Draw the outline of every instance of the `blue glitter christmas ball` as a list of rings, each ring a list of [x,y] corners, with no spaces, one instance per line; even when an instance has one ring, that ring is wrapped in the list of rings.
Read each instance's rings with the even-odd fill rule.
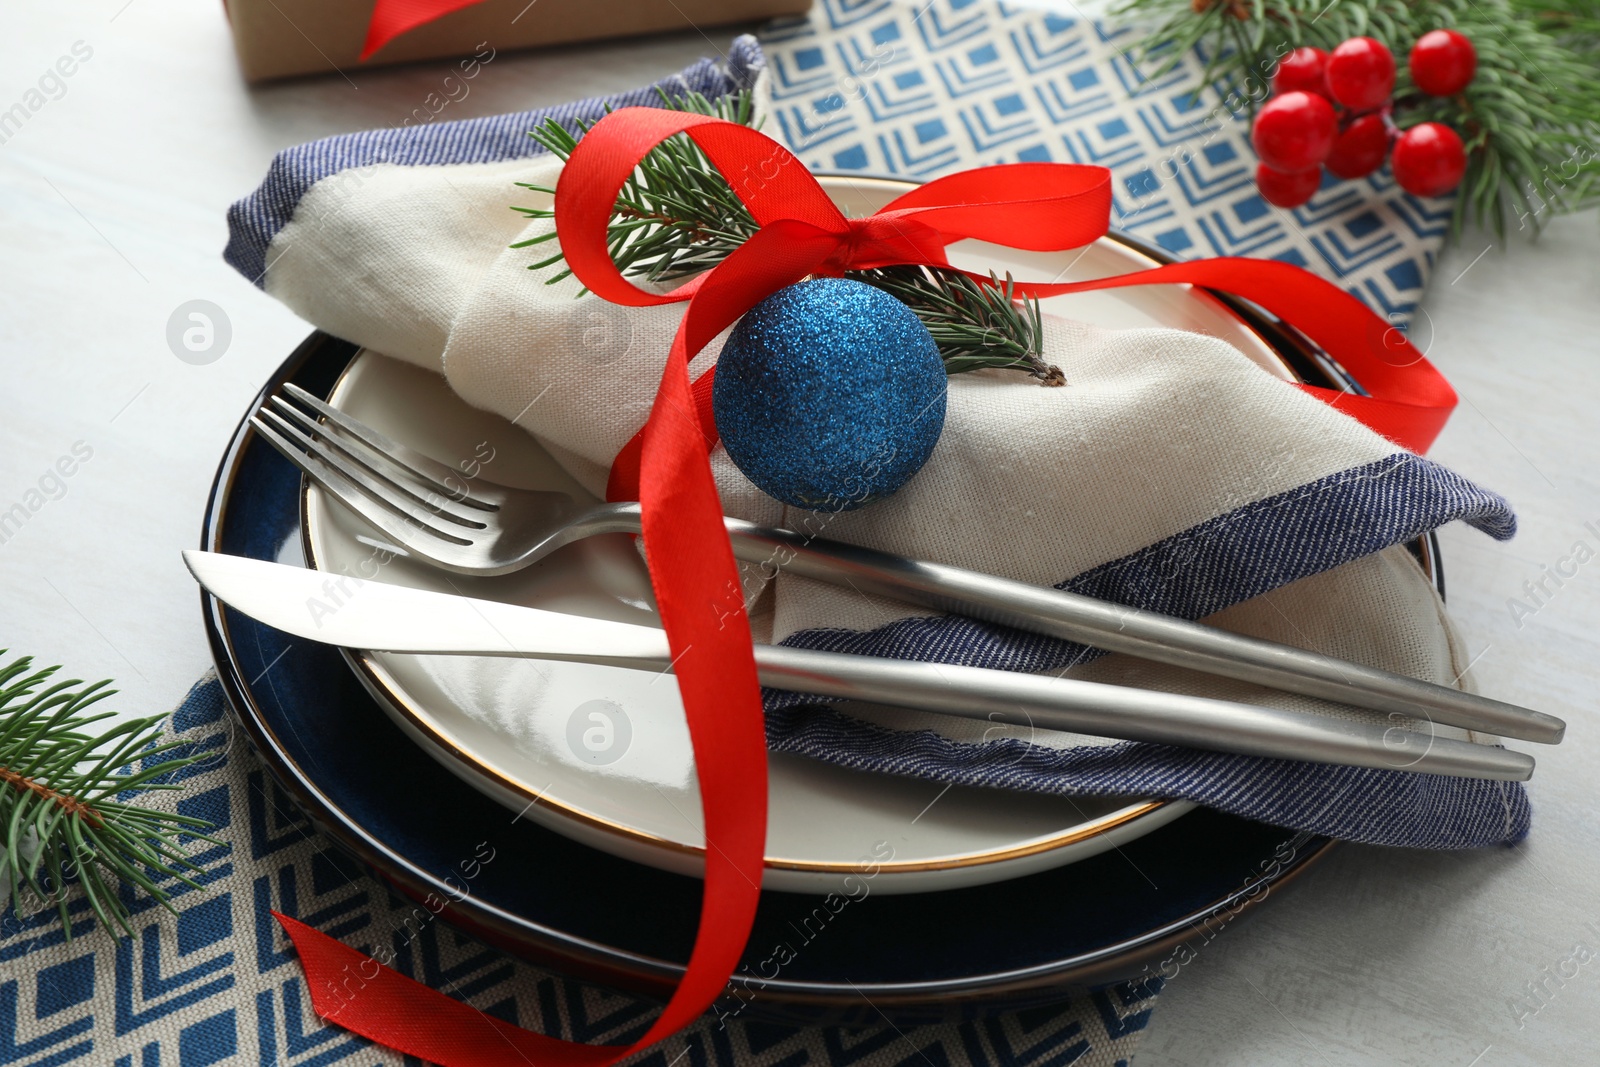
[[[948,377],[933,339],[916,315],[901,301],[863,282],[827,277],[795,284],[770,296],[744,315],[721,350],[713,383],[714,414],[719,435],[733,461],[756,486],[782,502],[809,510],[830,512],[854,509],[896,491],[925,464],[943,428]]]

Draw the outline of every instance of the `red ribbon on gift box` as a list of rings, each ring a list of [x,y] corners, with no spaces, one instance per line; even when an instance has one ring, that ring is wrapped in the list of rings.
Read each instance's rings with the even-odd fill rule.
[[[459,9],[472,6],[483,0],[376,0],[369,24],[366,39],[359,59],[363,62],[395,38],[413,29]]]
[[[683,980],[652,1028],[632,1046],[589,1046],[552,1039],[489,1018],[292,919],[278,916],[299,951],[317,1014],[392,1048],[447,1067],[488,1067],[523,1058],[538,1064],[599,1065],[625,1058],[690,1024],[722,993],[743,951],[759,899],[766,824],[767,782],[763,711],[739,577],[708,460],[716,435],[710,400],[710,370],[691,383],[689,364],[709,341],[767,295],[809,276],[906,263],[948,266],[944,249],[956,240],[977,239],[1026,250],[1053,251],[1083,246],[1106,234],[1111,203],[1110,174],[1102,167],[1039,163],[983,167],[928,182],[864,219],[846,219],[806,168],[783,146],[749,127],[706,116],[632,107],[607,115],[581,139],[560,176],[555,199],[557,233],[568,265],[589,291],[617,304],[639,306],[688,301],[648,421],[614,461],[608,497],[642,502],[644,547],[686,714],[700,785],[706,837],[704,894],[697,936]],[[1042,297],[1132,285],[1182,283],[1233,293],[1299,329],[1362,384],[1367,396],[1299,386],[1405,448],[1426,451],[1457,401],[1451,387],[1402,334],[1351,295],[1297,267],[1277,261],[1223,258],[1170,265],[1116,277],[1076,283],[1016,283],[1018,294]],[[745,203],[761,229],[717,267],[665,295],[639,288],[625,278],[608,255],[607,231],[621,186],[653,146],[681,132],[696,142]],[[460,7],[414,0],[409,4],[380,2],[379,10]]]

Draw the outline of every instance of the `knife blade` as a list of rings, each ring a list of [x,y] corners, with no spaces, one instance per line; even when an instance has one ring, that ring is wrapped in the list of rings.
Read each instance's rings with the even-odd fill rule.
[[[1336,719],[1268,707],[1065,678],[918,661],[892,660],[758,644],[753,649],[762,685],[803,693],[872,702],[1023,726],[1257,756],[1442,775],[1519,781],[1530,778],[1535,761],[1524,753],[1381,724]],[[604,664],[653,671],[669,671],[673,656],[662,629],[441,593],[230,555],[185,550],[184,561],[201,587],[224,603],[275,628],[308,640],[367,650],[419,654],[514,656]]]

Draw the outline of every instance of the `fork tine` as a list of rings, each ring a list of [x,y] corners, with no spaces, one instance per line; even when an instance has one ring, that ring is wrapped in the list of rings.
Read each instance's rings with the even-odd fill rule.
[[[435,491],[469,506],[486,510],[497,510],[498,503],[473,496],[468,480],[463,473],[395,441],[378,431],[328,404],[294,383],[284,383],[283,392],[362,444],[381,461],[396,467],[420,481],[427,482]],[[284,407],[289,407],[288,402],[275,395],[272,400]],[[464,496],[458,485],[469,485]]]
[[[470,546],[472,541],[434,526],[425,511],[409,506],[359,469],[344,465],[319,442],[308,437],[273,412],[263,409],[251,418],[251,425],[307,475],[334,495],[359,515],[420,554],[430,555],[424,544],[417,542],[415,534],[426,534],[458,546]]]
[[[273,395],[262,408],[284,419],[309,437],[324,443],[341,454],[343,463],[355,463],[403,495],[461,525],[479,525],[486,515],[499,509],[499,503],[472,498],[463,478],[456,481],[454,486],[442,485],[421,472],[383,453],[359,438],[341,431],[340,427],[290,403],[281,396]]]
[[[271,418],[275,425],[288,427],[305,448],[317,451],[327,461],[337,466],[346,477],[364,485],[375,484],[391,490],[386,498],[409,512],[419,507],[431,514],[459,526],[480,530],[486,527],[487,515],[481,510],[463,514],[453,509],[456,499],[443,497],[428,485],[410,484],[409,473],[387,472],[361,445],[339,435],[325,432],[325,427],[303,412],[285,403],[279,397],[271,397],[272,408],[264,407],[257,414]]]
[[[421,535],[425,530],[408,520],[398,519],[383,509],[317,457],[301,451],[259,417],[252,416],[250,422],[253,429],[299,469],[315,484],[331,495],[360,518],[388,537],[411,554],[431,559],[431,550]],[[435,533],[447,541],[454,539]]]

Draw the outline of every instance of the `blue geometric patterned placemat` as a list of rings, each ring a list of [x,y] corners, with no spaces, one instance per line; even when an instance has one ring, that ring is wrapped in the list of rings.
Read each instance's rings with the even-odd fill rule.
[[[1309,204],[1289,212],[1269,206],[1255,193],[1256,162],[1241,100],[1228,101],[1213,87],[1194,94],[1206,57],[1192,52],[1159,81],[1146,81],[1128,55],[1140,33],[1099,20],[984,0],[816,0],[809,17],[773,23],[760,35],[770,77],[773,117],[767,131],[785,141],[811,169],[925,178],[982,164],[1023,161],[1073,162],[1106,166],[1114,176],[1113,225],[1144,237],[1182,258],[1234,255],[1281,259],[1322,273],[1400,325],[1419,299],[1449,224],[1451,199],[1417,199],[1398,189],[1386,167],[1357,182],[1328,180]]]
[[[209,820],[223,844],[197,851],[203,893],[172,884],[176,918],[146,898],[124,890],[136,936],[119,940],[100,928],[80,894],[71,898],[74,938],[66,943],[55,909],[33,902],[0,910],[0,1065],[126,1067],[292,1067],[417,1065],[419,1061],[384,1050],[314,1016],[294,952],[269,911],[282,911],[350,944],[371,949],[380,941],[393,943],[395,969],[509,1022],[572,1040],[626,1044],[643,1034],[655,1012],[651,1004],[563,978],[509,959],[439,922],[416,923],[416,904],[401,899],[338,853],[304,821],[231,724],[219,684],[210,677],[198,684],[169,722],[170,733],[205,760],[181,772],[184,789],[162,797],[180,811]],[[733,1019],[723,1028],[711,1017],[629,1062],[649,1067],[1043,1067],[1127,1065],[1160,983],[1157,977],[1143,987],[1106,990],[1071,1002],[982,1021],[919,1027],[798,1028]]]

